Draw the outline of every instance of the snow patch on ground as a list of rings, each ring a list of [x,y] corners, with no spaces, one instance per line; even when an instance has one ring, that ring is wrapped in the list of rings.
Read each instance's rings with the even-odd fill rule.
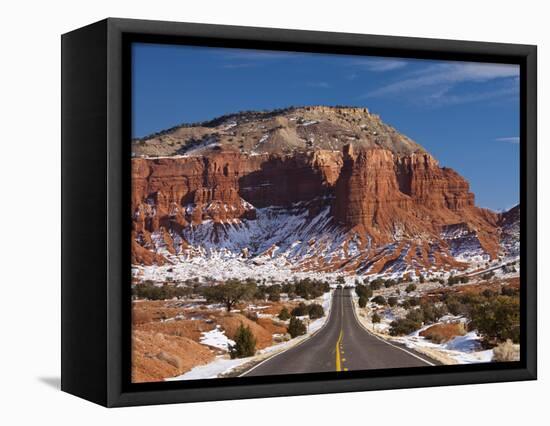
[[[242,364],[248,362],[251,358],[231,359],[224,356],[218,356],[214,361],[205,365],[198,366],[179,376],[165,379],[167,381],[189,380],[193,380],[215,378],[237,367]]]
[[[463,336],[458,336],[445,343],[437,344],[430,341],[419,335],[419,333],[433,325],[430,324],[406,336],[391,339],[402,344],[411,349],[420,349],[425,348],[430,349],[434,349],[448,356],[461,364],[465,364],[491,362],[493,355],[492,349],[488,350],[483,350],[480,342],[481,338],[475,331],[469,332]]]
[[[235,342],[227,337],[224,330],[221,330],[218,324],[215,329],[207,332],[203,332],[200,341],[201,344],[221,349],[225,351],[229,351],[229,346],[235,345]]]
[[[321,304],[324,310],[325,315],[324,316],[313,321],[309,326],[308,333],[310,334],[315,332],[321,328],[327,321],[330,314],[330,310],[332,303],[332,291],[324,293],[322,297],[322,302]]]
[[[309,120],[311,121],[306,121],[301,124],[304,127],[306,127],[317,124],[320,122],[317,120]]]

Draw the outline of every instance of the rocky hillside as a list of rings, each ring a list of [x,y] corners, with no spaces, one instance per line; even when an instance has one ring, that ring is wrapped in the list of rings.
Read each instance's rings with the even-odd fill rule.
[[[145,139],[134,141],[132,210],[133,214],[133,264],[138,265],[165,264],[168,269],[197,258],[227,260],[247,268],[262,267],[286,268],[293,271],[317,271],[368,274],[391,274],[468,268],[470,264],[513,254],[515,245],[512,215],[504,216],[476,206],[467,181],[452,169],[443,167],[420,146],[362,108],[305,107],[258,113],[241,113],[190,126],[181,126]]]
[[[266,112],[244,112],[220,117],[207,122],[179,126],[132,142],[134,156],[145,156],[149,157],[183,155],[208,155],[214,151],[219,150],[251,154],[289,154],[319,150],[328,150],[341,151],[344,145],[352,143],[359,148],[385,148],[397,153],[407,154],[424,151],[422,147],[383,122],[378,115],[372,114],[365,108],[333,107],[316,106],[312,107],[294,107]]]
[[[499,225],[501,230],[501,244],[505,252],[516,257],[520,255],[520,246],[519,242],[520,230],[520,206],[518,205],[500,215],[500,221]]]

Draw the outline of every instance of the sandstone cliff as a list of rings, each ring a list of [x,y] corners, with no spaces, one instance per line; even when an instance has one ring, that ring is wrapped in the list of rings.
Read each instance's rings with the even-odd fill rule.
[[[168,261],[163,255],[205,255],[206,250],[230,250],[249,257],[281,254],[294,268],[365,273],[395,272],[404,267],[418,272],[432,267],[459,268],[467,264],[468,256],[480,255],[495,258],[501,249],[501,217],[495,213],[477,207],[467,181],[452,169],[441,167],[429,153],[364,109],[315,107],[308,109],[288,109],[278,113],[249,113],[224,117],[198,126],[181,127],[134,144],[136,158],[132,159],[132,210],[134,250],[133,262],[144,265]],[[169,157],[150,157],[159,151]],[[219,133],[216,137],[211,134],[213,128]]]

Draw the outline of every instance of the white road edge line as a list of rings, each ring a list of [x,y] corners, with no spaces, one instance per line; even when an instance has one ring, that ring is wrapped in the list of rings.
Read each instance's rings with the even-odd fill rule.
[[[297,347],[310,339],[324,329],[329,322],[333,311],[334,293],[333,291],[331,303],[331,308],[329,312],[329,315],[323,325],[309,336],[293,346],[292,346],[274,354],[237,376],[238,377],[243,377],[262,365],[267,362],[282,354],[287,352]]]
[[[353,299],[353,295],[351,295],[352,301],[352,306],[354,314],[355,317],[360,326],[369,334],[379,340],[393,347],[405,352],[431,366],[436,366],[436,364],[432,363],[417,355],[413,353],[408,350],[393,344],[381,338],[373,333],[364,326],[361,322],[357,316],[355,305],[355,300]]]

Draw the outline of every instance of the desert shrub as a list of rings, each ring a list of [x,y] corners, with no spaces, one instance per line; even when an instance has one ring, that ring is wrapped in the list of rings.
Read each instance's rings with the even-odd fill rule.
[[[405,309],[409,310],[410,308],[418,306],[420,303],[419,299],[415,297],[411,297],[404,299],[399,305]]]
[[[314,303],[314,304],[309,305],[308,313],[311,320],[315,319],[320,318],[324,316],[324,310],[322,306]]]
[[[269,301],[276,302],[280,301],[280,293],[271,293],[273,294],[269,294],[268,299]]]
[[[422,326],[421,324],[407,318],[403,318],[391,322],[389,331],[390,335],[395,336],[404,335],[409,334],[415,331]]]
[[[519,345],[515,344],[509,339],[505,340],[507,341],[501,343],[493,349],[493,357],[492,361],[497,362],[501,362],[520,361],[520,350]]]
[[[414,307],[419,305],[420,304],[420,300],[418,298],[414,297],[410,297],[409,296],[408,301],[411,307]]]
[[[384,286],[387,288],[393,287],[393,286],[397,285],[397,283],[396,281],[392,279],[389,279],[384,282]]]
[[[469,277],[465,276],[450,276],[447,282],[449,284],[447,285],[452,285],[460,283],[468,283],[469,281]]]
[[[474,306],[471,313],[471,329],[477,329],[484,337],[487,342],[494,344],[510,339],[515,343],[519,343],[520,332],[519,323],[520,308],[518,297],[498,296],[496,298],[488,300],[484,303],[481,303]]]
[[[467,306],[460,301],[456,295],[450,294],[445,299],[445,303],[449,312],[453,315],[458,316],[466,315],[469,311]]]
[[[460,301],[465,304],[468,305],[478,305],[486,302],[486,298],[479,294],[470,293],[467,293],[460,295]]]
[[[407,319],[414,322],[419,324],[420,325],[416,328],[419,328],[424,320],[424,313],[422,309],[421,308],[418,308],[411,310],[407,313],[406,318]]]
[[[373,294],[373,292],[371,288],[360,284],[356,286],[355,291],[358,297],[370,298]]]
[[[181,298],[190,296],[193,292],[192,288],[179,286],[172,284],[155,285],[152,281],[147,281],[143,283],[134,285],[132,288],[132,295],[138,299],[159,300],[164,300],[176,298]]]
[[[262,285],[258,286],[254,294],[253,298],[259,300],[265,300],[267,294],[265,285]]]
[[[405,289],[406,292],[409,293],[416,290],[416,285],[411,283],[411,284],[408,285]]]
[[[228,313],[231,310],[233,306],[241,301],[252,299],[256,293],[257,288],[255,283],[242,283],[240,280],[232,279],[225,282],[225,284],[203,288],[203,294],[208,302],[212,302],[223,303],[225,306]]]
[[[485,280],[489,280],[494,277],[495,273],[493,271],[489,271],[481,276],[482,279]]]
[[[280,300],[280,296],[282,288],[282,286],[277,284],[270,286],[266,288],[266,292],[268,296],[268,300],[271,301],[275,302]]]
[[[371,290],[375,291],[380,289],[384,283],[384,280],[380,279],[382,278],[378,278],[374,280],[369,284]]]
[[[451,286],[460,282],[459,278],[454,276],[450,276],[448,279],[447,283],[450,287]]]
[[[289,319],[290,318],[290,314],[287,308],[285,307],[283,307],[278,315],[278,318],[283,321],[285,321]]]
[[[289,294],[295,294],[295,286],[293,283],[285,282],[286,283],[282,284],[282,292]]]
[[[501,295],[506,296],[518,296],[519,294],[519,289],[513,287],[507,286],[503,286],[501,289]]]
[[[302,302],[291,311],[291,315],[296,317],[309,315],[310,319],[316,319],[324,316],[324,308],[320,305],[315,303],[308,305]]]
[[[517,272],[517,268],[516,270],[515,266],[504,266],[501,268],[504,273],[513,273]]]
[[[447,306],[443,304],[437,306],[432,303],[422,303],[420,306],[422,313],[423,322],[428,323],[433,323],[438,321],[442,316],[447,314],[448,312]]]
[[[386,304],[386,300],[383,296],[379,295],[374,297],[370,301],[379,305],[384,305]]]
[[[241,323],[238,329],[234,338],[235,344],[229,347],[229,352],[232,359],[237,358],[242,358],[252,356],[256,353],[256,339],[248,326],[246,327]]]
[[[305,303],[301,302],[299,305],[292,309],[291,314],[293,316],[304,316],[308,315],[309,311],[308,307]]]
[[[425,283],[425,279],[424,275],[421,274],[419,277],[419,283]]]
[[[372,314],[371,320],[373,324],[380,323],[381,319],[381,318],[376,312]]]
[[[366,307],[368,300],[368,298],[364,296],[360,296],[362,297],[359,297],[359,302],[358,300],[359,307],[364,308]]]
[[[305,279],[297,280],[294,284],[294,290],[295,294],[307,300],[313,299],[319,297],[324,293],[330,291],[330,285],[326,282],[318,280],[314,280],[309,278],[303,278]]]
[[[298,336],[303,335],[306,333],[306,327],[304,323],[299,319],[294,316],[292,316],[290,320],[288,328],[288,333],[292,336],[290,337],[294,338]]]
[[[398,302],[398,298],[393,296],[391,298],[390,296],[387,300],[389,306],[392,307],[396,306]]]
[[[495,292],[490,289],[486,289],[481,293],[484,297],[489,298],[491,298],[495,296]]]

